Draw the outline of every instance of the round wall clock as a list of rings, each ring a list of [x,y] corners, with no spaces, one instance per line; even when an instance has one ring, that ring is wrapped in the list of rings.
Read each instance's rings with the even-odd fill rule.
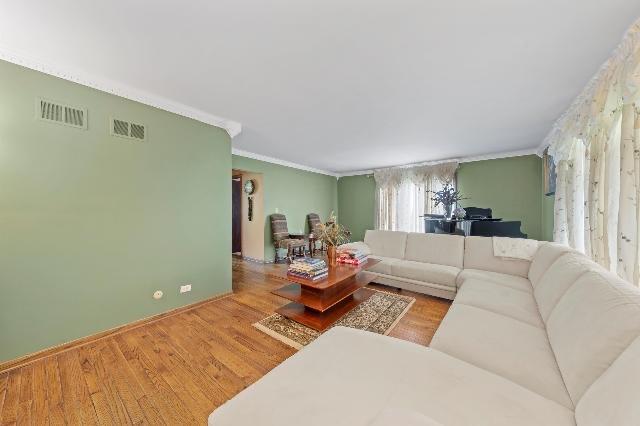
[[[244,185],[244,192],[249,195],[253,194],[255,190],[255,184],[254,180],[250,179],[252,180],[247,180]]]

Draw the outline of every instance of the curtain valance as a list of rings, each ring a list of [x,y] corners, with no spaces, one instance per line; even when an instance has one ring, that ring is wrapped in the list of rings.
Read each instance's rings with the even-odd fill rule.
[[[409,167],[397,167],[374,170],[374,178],[378,188],[385,188],[398,187],[404,182],[408,181],[417,185],[423,184],[434,178],[439,180],[442,184],[452,182],[455,177],[455,173],[459,165],[457,161],[425,165]]]
[[[580,143],[587,147],[597,138],[604,134],[610,134],[621,113],[624,105],[640,105],[640,18],[629,28],[622,41],[613,54],[603,65],[581,93],[573,102],[565,113],[558,119],[545,139],[543,145],[549,147],[549,152],[554,158],[556,164],[563,160],[568,160],[574,144]]]

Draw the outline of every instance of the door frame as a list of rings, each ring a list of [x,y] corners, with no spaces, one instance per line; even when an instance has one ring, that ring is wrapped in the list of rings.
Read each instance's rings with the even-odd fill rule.
[[[242,213],[243,215],[242,208],[242,196],[243,192],[242,181],[242,174],[232,174],[232,182],[236,181],[237,178],[240,182],[240,197],[239,195],[240,200],[238,208],[239,210],[239,219],[238,223],[239,231],[239,237],[240,239],[239,244],[240,248],[239,252],[242,253]],[[234,213],[233,196],[233,188],[232,191],[232,253],[237,253],[238,251],[233,251],[233,217]]]

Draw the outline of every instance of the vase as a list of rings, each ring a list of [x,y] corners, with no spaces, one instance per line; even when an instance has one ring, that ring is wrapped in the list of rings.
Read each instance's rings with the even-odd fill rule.
[[[336,266],[337,264],[337,250],[336,246],[330,246],[327,246],[327,250],[328,262],[329,266]]]
[[[446,219],[450,219],[452,215],[452,205],[444,205],[445,213],[445,217]]]

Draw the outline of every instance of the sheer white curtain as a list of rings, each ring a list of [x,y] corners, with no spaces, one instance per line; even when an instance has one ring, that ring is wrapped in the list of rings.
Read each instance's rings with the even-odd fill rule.
[[[640,49],[640,19],[629,30],[621,44],[547,136],[550,154],[554,156],[558,173],[556,185],[554,239],[584,252],[605,267],[631,282],[640,285]]]
[[[443,213],[442,207],[434,208],[429,191],[436,191],[441,190],[445,182],[453,183],[457,166],[457,162],[403,168],[394,168],[382,169],[374,171],[374,176],[376,183],[376,229],[412,232],[424,232],[424,220],[420,216],[431,213]]]

